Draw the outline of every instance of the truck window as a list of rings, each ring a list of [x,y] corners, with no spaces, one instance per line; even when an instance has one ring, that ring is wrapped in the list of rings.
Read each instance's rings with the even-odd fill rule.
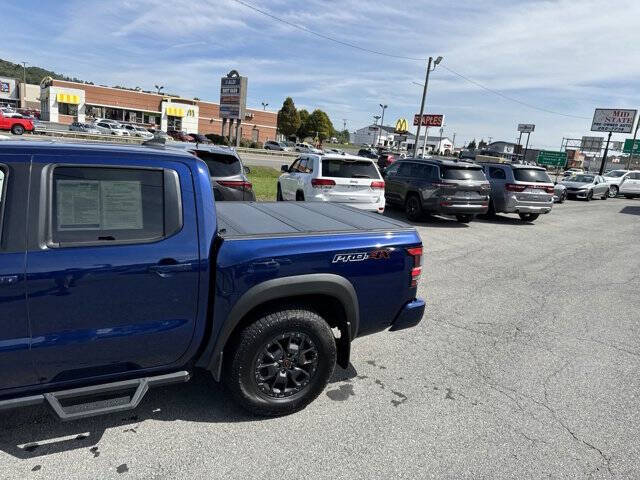
[[[524,182],[541,183],[551,183],[551,180],[545,170],[532,169],[520,168],[514,168],[513,171],[515,180]]]
[[[207,164],[211,177],[226,177],[241,174],[241,165],[239,159],[233,155],[209,152],[204,150],[195,150],[193,153]]]
[[[483,172],[480,168],[462,168],[441,166],[440,169],[442,179],[457,180],[475,180],[479,181],[486,180],[485,176]]]
[[[156,240],[166,235],[167,225],[171,233],[175,232],[176,215],[180,215],[174,205],[167,209],[165,205],[165,175],[162,170],[89,167],[65,167],[55,167],[52,177],[52,201],[49,209],[51,230],[50,240],[55,244],[62,245],[113,242],[135,243]],[[174,192],[173,201],[178,202],[179,192]],[[165,211],[173,212],[169,218],[165,219]],[[179,189],[179,185],[171,185],[169,189]]]
[[[380,179],[379,174],[372,161],[357,160],[329,159],[323,159],[321,168],[322,176],[328,177],[345,178],[365,178]]]

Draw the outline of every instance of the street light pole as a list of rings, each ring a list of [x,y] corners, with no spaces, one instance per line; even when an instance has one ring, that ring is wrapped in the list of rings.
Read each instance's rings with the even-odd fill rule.
[[[439,56],[434,60],[430,55],[428,62],[426,73],[425,83],[423,87],[423,91],[420,110],[416,135],[413,152],[413,156],[417,158],[417,152],[420,132],[424,110],[429,78],[430,73],[438,64],[442,61],[443,57]],[[425,134],[425,143],[427,139]],[[432,62],[433,64],[433,69],[432,68]]]
[[[638,130],[640,126],[640,117],[639,117],[635,128],[632,142],[631,147],[631,151],[629,157],[627,161],[627,170],[630,170],[631,163],[633,159],[634,155],[634,149],[637,136]]]
[[[263,107],[263,111],[266,110],[266,106],[270,105],[269,104],[264,102],[261,102]]]
[[[380,142],[380,140],[382,132],[382,128],[384,125],[384,115],[385,111],[388,106],[388,105],[379,104],[382,109],[381,124],[378,135],[378,139],[376,143],[376,147]]]

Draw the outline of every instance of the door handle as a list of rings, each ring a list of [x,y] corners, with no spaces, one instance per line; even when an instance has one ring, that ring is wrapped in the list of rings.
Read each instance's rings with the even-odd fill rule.
[[[148,271],[156,274],[163,278],[171,277],[175,273],[191,271],[193,268],[193,263],[177,263],[169,264],[163,264],[153,265],[148,268]]]
[[[18,282],[18,275],[9,275],[7,276],[0,276],[0,286],[10,285],[14,284]]]

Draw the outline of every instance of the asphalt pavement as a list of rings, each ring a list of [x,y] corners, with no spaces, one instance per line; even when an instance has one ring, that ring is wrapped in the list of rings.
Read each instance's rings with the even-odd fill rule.
[[[304,411],[283,418],[257,419],[241,411],[208,375],[198,375],[191,383],[152,390],[136,411],[62,424],[42,406],[0,413],[0,478],[108,479],[113,478],[265,479],[278,478],[366,479],[383,478],[493,479],[558,478],[640,478],[640,268],[640,200],[610,199],[605,201],[567,202],[530,225],[510,215],[463,225],[441,217],[417,224],[425,246],[425,267],[418,294],[427,300],[426,316],[417,328],[393,333],[384,332],[354,341],[350,369],[337,369],[328,389]],[[389,211],[388,215],[403,219],[401,212]]]

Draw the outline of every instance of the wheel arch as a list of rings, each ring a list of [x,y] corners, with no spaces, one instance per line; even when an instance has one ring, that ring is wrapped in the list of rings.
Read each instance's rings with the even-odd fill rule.
[[[354,287],[346,278],[333,274],[309,274],[269,280],[254,286],[242,295],[234,305],[216,337],[212,334],[207,347],[196,364],[210,370],[216,381],[220,380],[225,348],[239,331],[246,325],[256,319],[259,314],[269,310],[273,311],[288,305],[307,306],[318,312],[332,328],[337,327],[340,331],[340,337],[336,339],[338,354],[338,364],[344,368],[348,367],[351,341],[357,335],[359,324],[359,303]]]

